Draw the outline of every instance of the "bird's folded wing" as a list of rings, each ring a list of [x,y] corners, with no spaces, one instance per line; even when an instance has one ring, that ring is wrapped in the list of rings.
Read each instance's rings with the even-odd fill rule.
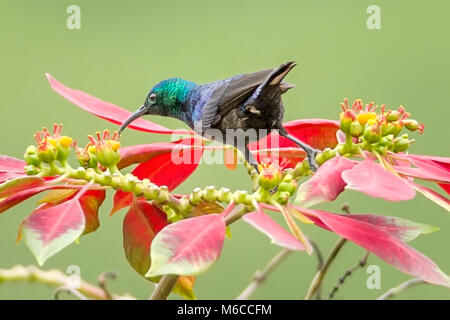
[[[208,128],[231,110],[242,106],[250,97],[257,87],[266,81],[267,84],[274,85],[279,85],[282,94],[294,86],[282,81],[288,72],[295,66],[295,62],[287,62],[279,67],[272,69],[268,69],[252,73],[238,75],[224,80],[205,105],[203,109],[202,119],[202,131]]]
[[[256,88],[272,73],[274,69],[269,69],[247,74],[243,74],[236,77],[231,82],[219,101],[219,114],[222,116],[226,114],[231,110],[242,105],[251,95]]]
[[[247,74],[242,74],[222,81],[223,82],[212,95],[203,108],[201,122],[202,120],[202,131],[210,128],[212,124],[233,109],[242,105],[251,95],[255,88],[263,82],[271,73],[274,69],[265,70]]]

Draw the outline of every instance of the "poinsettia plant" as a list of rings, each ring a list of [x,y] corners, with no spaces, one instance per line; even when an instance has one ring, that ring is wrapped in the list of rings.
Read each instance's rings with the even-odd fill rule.
[[[174,141],[121,147],[119,134],[105,130],[88,137],[85,145],[62,133],[62,125],[55,125],[52,132],[45,128],[35,134],[36,144],[26,148],[23,160],[0,155],[0,214],[36,194],[44,193],[37,208],[20,224],[17,241],[23,240],[41,267],[49,258],[83,236],[99,229],[98,213],[108,190],[115,191],[111,215],[122,209],[127,210],[123,224],[123,248],[128,262],[142,276],[158,284],[152,297],[156,299],[166,298],[171,290],[189,299],[195,298],[194,291],[195,276],[207,270],[219,259],[230,224],[241,218],[267,236],[273,244],[288,250],[306,251],[310,255],[315,249],[312,240],[302,231],[301,224],[314,224],[362,247],[401,271],[428,283],[450,287],[449,277],[430,259],[406,243],[420,235],[433,232],[439,228],[406,219],[378,214],[339,214],[317,209],[317,205],[334,200],[347,189],[357,190],[370,196],[391,201],[411,200],[419,192],[446,211],[450,211],[450,158],[410,154],[409,149],[414,140],[408,136],[413,132],[422,134],[424,129],[402,106],[394,110],[356,99],[351,106],[345,99],[338,120],[312,119],[297,120],[283,124],[289,133],[320,151],[315,160],[320,167],[317,172],[311,172],[303,150],[289,140],[274,133],[248,146],[259,163],[259,172],[243,160],[241,154],[229,148],[209,145],[209,141],[188,130],[172,130],[144,119],[135,120],[128,128],[156,134],[176,134],[182,137]],[[225,165],[232,170],[240,159],[247,168],[254,190],[231,190],[225,187],[208,186],[195,188],[190,194],[173,194],[173,190],[182,183],[196,170],[206,150],[216,150],[225,149]],[[120,124],[131,115],[128,111],[82,92],[68,88],[47,74],[51,87],[62,96],[83,109],[112,123]],[[422,180],[434,182],[442,189],[441,193],[420,184]],[[270,215],[281,215],[286,222],[285,226],[278,224]],[[78,161],[78,166],[72,166],[68,160],[73,154]],[[131,166],[131,172],[124,174],[120,171]],[[88,295],[99,298],[84,287]]]

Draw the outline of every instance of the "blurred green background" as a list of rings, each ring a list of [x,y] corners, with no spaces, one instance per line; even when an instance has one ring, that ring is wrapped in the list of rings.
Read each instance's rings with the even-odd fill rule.
[[[448,140],[450,55],[448,1],[269,1],[102,1],[98,0],[10,1],[1,0],[0,4],[1,74],[0,78],[1,100],[0,153],[21,158],[35,131],[58,122],[64,123],[64,133],[83,141],[86,135],[107,128],[118,128],[81,110],[51,90],[43,73],[48,72],[68,86],[79,89],[133,111],[141,104],[150,86],[163,79],[176,76],[203,83],[242,73],[276,66],[288,60],[294,60],[299,64],[286,79],[298,87],[285,95],[286,121],[301,118],[322,118],[337,119],[343,97],[386,104],[393,109],[402,104],[420,121],[426,124],[425,133],[411,149],[413,153],[450,156]],[[117,293],[129,292],[140,298],[148,298],[154,285],[141,277],[128,265],[122,250],[122,222],[125,210],[108,218],[112,197],[110,193],[101,210],[101,228],[96,232],[82,238],[79,245],[73,244],[49,260],[44,267],[65,270],[70,265],[79,265],[84,280],[95,282],[98,274],[106,270],[117,270],[120,278],[110,283],[111,290]],[[199,299],[234,299],[249,282],[256,269],[263,267],[280,249],[270,244],[268,239],[241,221],[232,226],[233,240],[227,240],[220,261],[199,278],[194,289]],[[441,231],[413,240],[412,246],[431,257],[446,273],[450,273],[449,237],[450,227],[449,214],[420,195],[408,202],[390,203],[347,190],[333,203],[321,207],[338,213],[343,202],[349,202],[352,212],[389,214],[439,226]],[[297,252],[289,257],[253,296],[259,299],[298,299],[303,297],[316,270],[316,258]],[[0,217],[0,268],[9,268],[17,264],[35,264],[34,259],[23,243],[14,245],[19,223],[33,210],[37,197],[8,211]],[[335,298],[342,299],[374,299],[391,287],[410,278],[371,255],[368,262],[381,267],[381,290],[367,290],[365,269],[358,270],[343,286]],[[242,167],[230,172],[220,165],[202,165],[176,192],[188,192],[198,186],[216,185],[237,189],[250,189],[250,183]],[[343,273],[363,256],[364,250],[348,242],[324,280],[323,292],[327,294]],[[0,299],[52,299],[54,289],[37,284],[0,284]],[[423,284],[402,293],[398,298],[415,299],[450,299],[450,290]],[[302,226],[303,230],[319,244],[325,254],[330,250],[337,236],[313,226]],[[122,138],[123,145],[169,140],[168,136],[129,131]],[[66,29],[67,8],[71,3],[81,7],[81,30]],[[368,30],[366,7],[376,3],[381,9],[381,30]],[[154,117],[153,121],[174,128],[182,126],[179,121]]]

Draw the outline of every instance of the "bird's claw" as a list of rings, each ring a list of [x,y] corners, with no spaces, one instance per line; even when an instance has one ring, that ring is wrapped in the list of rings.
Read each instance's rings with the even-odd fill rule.
[[[317,171],[319,167],[316,162],[315,159],[316,155],[321,151],[316,149],[315,149],[311,149],[306,152],[307,153],[308,163],[310,168],[312,172],[316,172]]]

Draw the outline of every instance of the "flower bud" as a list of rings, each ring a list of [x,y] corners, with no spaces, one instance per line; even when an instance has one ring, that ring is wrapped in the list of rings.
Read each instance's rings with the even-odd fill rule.
[[[284,191],[280,191],[282,192],[277,192],[274,196],[274,200],[281,204],[286,204],[289,200],[292,195],[290,192]]]
[[[336,145],[336,149],[335,149],[338,154],[342,156],[346,154],[347,152],[347,151],[344,145],[340,144],[337,147]],[[309,164],[308,167],[309,169]]]
[[[277,191],[282,192],[286,191],[292,195],[296,190],[298,185],[296,181],[294,180],[288,182],[284,181],[279,184]]]
[[[104,130],[103,135],[99,132],[96,133],[97,141],[93,136],[88,136],[89,140],[90,140],[92,145],[88,148],[89,154],[95,154],[98,162],[104,167],[109,168],[114,166],[118,163],[120,159],[120,155],[118,151],[120,147],[120,143],[118,140],[118,135],[116,131],[111,139],[109,130]]]
[[[415,131],[419,129],[419,124],[416,120],[412,119],[406,119],[408,120],[404,120],[403,123],[408,130],[411,131]]]
[[[27,175],[36,175],[39,171],[35,166],[30,164],[30,165],[25,166],[24,171],[25,171]]]
[[[393,141],[394,137],[391,133],[390,135],[385,136],[380,139],[380,144],[384,146],[389,149],[391,149],[393,146]]]
[[[343,132],[347,134],[350,133],[350,127],[352,122],[356,120],[356,115],[354,111],[350,109],[340,113],[340,128]]]
[[[233,201],[239,204],[245,204],[247,205],[251,204],[251,199],[247,192],[242,190],[238,190],[233,193]]]
[[[163,185],[159,187],[159,192],[157,196],[157,201],[163,203],[168,201],[169,199],[169,194],[168,187],[164,185]]]
[[[182,217],[177,214],[174,209],[167,205],[163,205],[162,210],[166,213],[168,221],[172,222],[172,223],[177,221],[181,219]]]
[[[391,134],[395,137],[401,132],[403,126],[402,125],[399,121],[394,121],[396,122],[389,122],[383,125],[382,128],[382,135],[385,136]]]
[[[30,145],[26,150],[24,157],[25,162],[29,165],[38,166],[40,165],[40,160],[38,159],[36,147],[34,145]]]
[[[37,152],[38,159],[43,162],[48,163],[52,163],[56,158],[56,154],[57,152],[55,147],[49,143],[45,143],[38,147]]]
[[[375,150],[376,150],[377,153],[381,155],[385,155],[386,154],[388,150],[385,146],[381,145],[377,145]]]
[[[48,142],[52,144],[56,149],[57,153],[56,155],[56,159],[60,161],[66,161],[70,153],[70,147],[73,141],[71,137],[65,136],[59,136],[55,138],[48,138]]]
[[[395,140],[394,145],[393,151],[396,152],[401,152],[406,151],[409,147],[411,143],[409,139],[408,139],[405,135]]]
[[[363,132],[363,128],[360,123],[361,122],[355,121],[353,121],[350,126],[350,134],[354,137],[359,137]]]
[[[394,110],[392,111],[391,111],[387,114],[386,119],[389,122],[393,122],[399,120],[401,116],[401,113],[399,111],[395,110]]]
[[[97,159],[99,163],[106,167],[109,167],[117,164],[120,159],[120,156],[118,152],[111,148],[103,148],[99,150],[97,150]]]
[[[364,137],[367,142],[371,144],[376,143],[380,140],[381,133],[381,129],[379,125],[377,124],[372,124],[366,128],[364,133]]]
[[[259,185],[263,188],[267,190],[270,190],[274,188],[280,183],[282,176],[282,175],[281,171],[279,167],[273,164],[268,164],[270,165],[260,165]]]
[[[324,149],[323,149],[321,154],[324,156],[325,160],[328,160],[334,157],[336,153],[335,151],[328,147]]]
[[[217,198],[219,193],[218,192],[214,186],[207,186],[205,189],[205,194],[204,199],[207,201],[216,201]]]
[[[326,160],[324,155],[323,152],[321,152],[317,154],[315,158],[316,163],[319,165],[323,164]]]
[[[231,200],[232,194],[230,190],[230,189],[222,187],[222,188],[219,189],[218,200],[218,201],[225,202],[230,202]]]

